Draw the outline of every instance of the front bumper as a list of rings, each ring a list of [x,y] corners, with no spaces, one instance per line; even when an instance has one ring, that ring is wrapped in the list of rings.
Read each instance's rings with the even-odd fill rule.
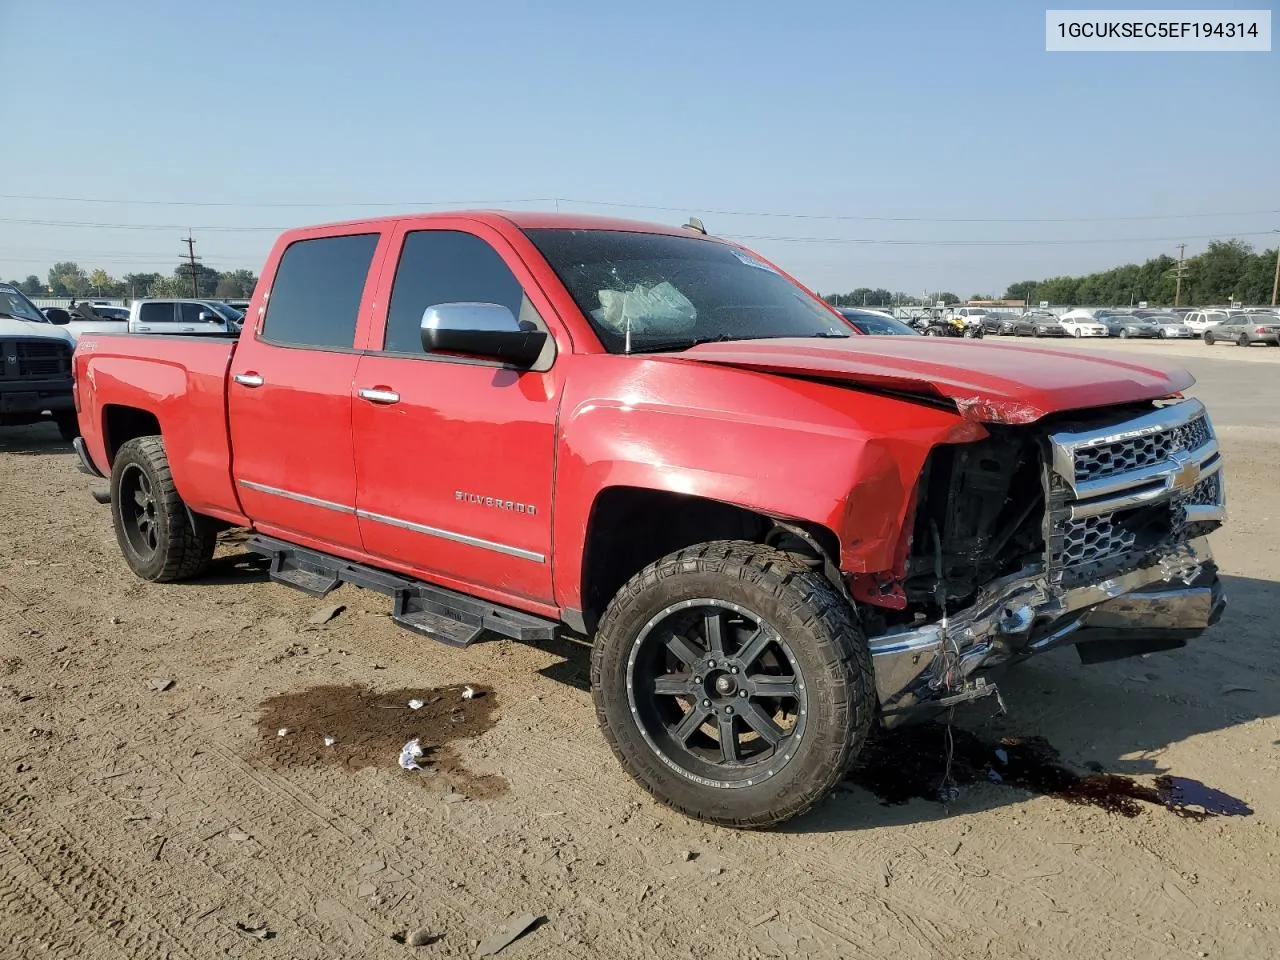
[[[945,629],[940,622],[913,630],[876,637],[870,643],[882,713],[886,723],[944,696],[942,668],[952,669],[951,685],[962,683],[976,672],[1069,644],[1080,644],[1082,660],[1093,662],[1180,646],[1219,621],[1226,601],[1206,537],[1182,545],[1137,570],[1098,583],[1056,592],[1042,569],[1030,569],[990,585],[973,605],[949,617]]]
[[[41,380],[27,379],[8,380],[0,379],[0,418],[5,416],[22,417],[37,417],[44,411],[57,412],[74,409],[71,381],[67,379]]]
[[[1083,661],[1089,663],[1182,646],[1218,621],[1226,604],[1207,536],[1226,519],[1221,453],[1202,403],[1187,399],[1126,422],[1048,436],[1046,555],[982,589],[970,605],[938,621],[883,634],[869,640],[883,719],[889,724],[920,707],[973,692],[975,672],[1074,643]],[[1163,511],[1170,527],[1162,539],[1142,541],[1138,538]]]

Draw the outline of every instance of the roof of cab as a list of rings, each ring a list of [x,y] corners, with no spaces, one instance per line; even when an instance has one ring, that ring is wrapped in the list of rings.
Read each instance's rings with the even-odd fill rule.
[[[465,219],[497,227],[512,225],[520,229],[556,229],[605,230],[701,237],[701,233],[685,227],[634,220],[578,214],[532,211],[479,210],[452,210],[448,211],[415,212],[376,218],[333,222],[292,228],[284,233],[291,235],[346,226],[363,229],[379,228],[402,221],[428,221],[436,219]]]

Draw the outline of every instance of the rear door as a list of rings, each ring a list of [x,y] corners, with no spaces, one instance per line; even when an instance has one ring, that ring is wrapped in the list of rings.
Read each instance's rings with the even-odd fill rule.
[[[258,530],[318,548],[352,552],[362,548],[355,512],[355,483],[351,423],[352,386],[359,357],[357,332],[370,307],[383,233],[379,226],[358,232],[336,228],[330,235],[313,235],[293,242],[281,252],[266,299],[266,310],[252,333],[246,328],[232,362],[227,392],[233,456],[233,473],[242,507]]]
[[[522,598],[551,603],[551,524],[556,414],[560,396],[560,372],[554,363],[558,318],[521,260],[497,232],[474,222],[439,221],[402,227],[383,274],[380,302],[365,356],[359,362],[353,411],[358,511],[366,552],[425,578],[486,594],[495,599]],[[452,302],[496,303],[508,307],[515,316],[553,334],[535,370],[522,372],[492,361],[424,353],[419,324],[427,307]]]

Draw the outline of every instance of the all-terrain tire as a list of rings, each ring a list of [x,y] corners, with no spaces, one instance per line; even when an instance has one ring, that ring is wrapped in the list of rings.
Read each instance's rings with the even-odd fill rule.
[[[851,604],[825,576],[791,554],[748,541],[718,541],[694,546],[667,556],[638,572],[614,597],[600,621],[591,659],[591,683],[598,721],[613,752],[626,771],[658,800],[689,816],[725,826],[754,829],[773,827],[806,811],[830,793],[857,758],[871,726],[877,702],[870,651]],[[645,630],[663,612],[682,602],[709,598],[753,613],[789,646],[806,699],[803,736],[793,734],[781,767],[758,779],[730,783],[696,777],[661,755],[646,735],[629,697],[629,661],[640,648]]]
[[[61,437],[64,441],[71,442],[81,435],[78,422],[78,415],[73,411],[68,412],[61,412],[54,414],[54,419]]]
[[[118,451],[112,466],[110,482],[112,520],[118,543],[130,568],[142,579],[157,582],[174,582],[197,576],[209,567],[216,545],[216,532],[190,513],[176,490],[162,438],[158,436],[145,436],[128,441]],[[151,501],[148,508],[140,502],[139,491],[144,486],[148,492],[140,497]],[[139,513],[147,515],[140,528]]]

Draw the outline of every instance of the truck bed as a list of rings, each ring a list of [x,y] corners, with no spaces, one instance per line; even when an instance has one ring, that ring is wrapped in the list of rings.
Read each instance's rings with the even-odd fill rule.
[[[128,423],[130,418],[151,417],[160,423],[177,491],[192,510],[232,522],[244,522],[232,480],[226,397],[227,372],[238,341],[233,338],[84,334],[78,341],[74,356],[77,401],[86,448],[92,463],[107,476],[120,442],[112,440],[112,426]]]

